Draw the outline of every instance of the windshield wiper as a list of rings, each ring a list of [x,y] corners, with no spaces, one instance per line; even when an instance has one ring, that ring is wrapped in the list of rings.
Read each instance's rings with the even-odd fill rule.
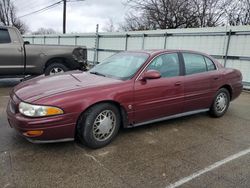
[[[89,73],[101,76],[105,77],[107,76],[103,74],[95,71],[93,71]]]

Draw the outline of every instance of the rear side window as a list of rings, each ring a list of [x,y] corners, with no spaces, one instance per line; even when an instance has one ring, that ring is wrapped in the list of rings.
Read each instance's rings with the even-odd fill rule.
[[[207,70],[206,62],[205,61],[202,55],[189,53],[183,53],[183,56],[185,65],[186,75],[194,74],[197,73],[206,72]]]
[[[9,30],[4,29],[0,29],[0,43],[10,43],[11,41],[8,31]]]
[[[206,62],[208,71],[215,70],[216,68],[214,64],[211,59],[210,59],[206,57],[204,57]]]
[[[147,70],[156,70],[160,72],[161,73],[161,77],[172,77],[179,76],[180,72],[179,63],[178,54],[176,53],[172,53],[168,54],[164,54],[159,56],[155,58],[147,68]]]

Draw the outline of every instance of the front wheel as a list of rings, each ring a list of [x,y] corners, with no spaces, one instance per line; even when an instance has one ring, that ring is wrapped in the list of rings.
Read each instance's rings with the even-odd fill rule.
[[[219,117],[223,116],[226,112],[229,106],[230,100],[230,95],[227,89],[223,88],[222,88],[220,89],[219,89],[216,95],[212,105],[210,109],[210,115],[214,117]]]
[[[82,116],[79,121],[77,131],[78,137],[83,144],[91,148],[99,148],[104,146],[110,143],[117,134],[121,123],[121,120],[120,113],[116,106],[113,105],[108,103],[102,103],[94,106],[88,109]]]

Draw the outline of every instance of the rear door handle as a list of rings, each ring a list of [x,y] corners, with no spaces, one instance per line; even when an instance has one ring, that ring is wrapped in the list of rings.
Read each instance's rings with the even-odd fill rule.
[[[217,80],[219,79],[219,77],[215,77],[212,79]]]
[[[181,84],[181,82],[177,82],[176,81],[175,86],[180,86]]]

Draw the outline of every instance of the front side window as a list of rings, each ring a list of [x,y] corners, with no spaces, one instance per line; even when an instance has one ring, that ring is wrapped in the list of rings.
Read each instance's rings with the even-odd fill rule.
[[[94,67],[89,71],[89,73],[98,75],[108,77],[116,78],[122,80],[126,80],[132,78],[134,75],[149,57],[149,55],[145,53],[127,52],[123,52],[114,55],[106,59],[102,62]]]
[[[183,56],[185,65],[186,75],[190,75],[192,74],[206,72],[207,70],[206,64],[204,59],[202,55],[190,53],[183,53]]]
[[[9,34],[7,29],[0,29],[0,43],[10,43],[11,41]]]
[[[172,53],[168,54],[164,54],[159,56],[155,58],[147,68],[147,70],[156,70],[160,72],[161,73],[161,77],[170,77],[179,76],[180,72],[179,62],[178,55],[177,53]]]

